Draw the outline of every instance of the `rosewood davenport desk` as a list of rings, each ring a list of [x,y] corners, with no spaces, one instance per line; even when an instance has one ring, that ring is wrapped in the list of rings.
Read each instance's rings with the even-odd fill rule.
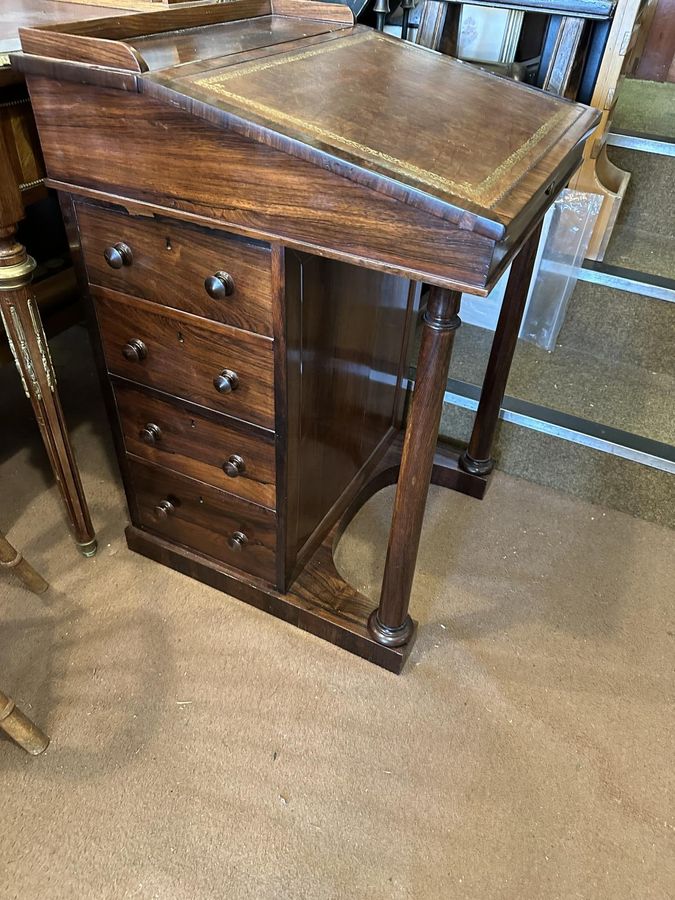
[[[110,410],[131,517],[126,539],[132,549],[242,599],[394,671],[400,671],[415,634],[408,607],[429,481],[481,498],[491,466],[491,444],[518,330],[542,216],[579,164],[584,142],[597,121],[596,112],[354,24],[347,7],[299,0],[236,0],[21,31],[22,51],[12,61],[27,77],[51,186],[58,189],[82,281],[92,301]],[[512,260],[510,281],[470,444],[462,456],[436,443],[461,290],[485,296]],[[350,517],[376,489],[398,481],[379,608],[341,579],[333,563],[333,548]],[[421,281],[432,285],[423,318],[415,388],[403,431],[407,358],[419,306]]]

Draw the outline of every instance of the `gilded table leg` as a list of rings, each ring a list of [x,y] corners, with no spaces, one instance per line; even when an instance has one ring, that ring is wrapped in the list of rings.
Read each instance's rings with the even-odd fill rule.
[[[431,476],[449,364],[455,333],[461,322],[458,315],[460,293],[432,287],[424,320],[415,387],[405,434],[379,607],[370,616],[368,626],[373,637],[381,644],[394,647],[403,645],[411,638],[414,627],[408,609],[426,502]]]
[[[533,232],[513,262],[494,337],[469,445],[460,458],[460,465],[467,472],[477,475],[485,475],[492,471],[494,464],[492,452],[499,414],[519,334],[541,230],[541,223]]]
[[[49,743],[49,738],[18,708],[10,697],[0,691],[0,729],[10,736],[22,748],[32,755],[38,755],[46,749]]]
[[[27,254],[25,248],[14,239],[14,226],[0,228],[0,311],[2,320],[26,395],[30,399],[78,547],[84,556],[94,556],[97,546],[95,536],[73,451],[67,431],[57,390],[55,374],[36,302],[29,289],[34,262]]]

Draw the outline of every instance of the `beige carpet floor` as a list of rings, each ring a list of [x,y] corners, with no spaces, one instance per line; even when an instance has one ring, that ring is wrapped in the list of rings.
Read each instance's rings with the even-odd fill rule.
[[[0,741],[0,898],[39,898],[254,898],[258,900],[522,898],[672,898],[675,894],[673,772],[675,532],[498,473],[483,503],[432,488],[412,606],[421,629],[405,674],[397,677],[126,550],[124,503],[82,333],[74,331],[53,342],[66,406],[101,547],[95,560],[79,558],[64,528],[59,504],[26,403],[8,366],[0,374],[0,525],[53,585],[43,598],[30,595],[5,574],[0,582],[0,683],[50,734],[53,741],[43,757],[29,758],[8,741]],[[339,565],[353,583],[376,599],[393,494],[388,489],[364,507],[342,541]]]

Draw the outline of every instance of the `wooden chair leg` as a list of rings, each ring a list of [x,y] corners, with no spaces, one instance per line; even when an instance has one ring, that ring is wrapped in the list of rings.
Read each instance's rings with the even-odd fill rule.
[[[17,707],[12,699],[0,691],[0,730],[2,730],[27,752],[32,755],[38,755],[46,749],[49,743],[49,738]]]
[[[38,573],[31,566],[15,548],[11,545],[2,532],[0,532],[0,568],[12,570],[32,592],[39,594],[45,592],[49,587],[48,582]]]

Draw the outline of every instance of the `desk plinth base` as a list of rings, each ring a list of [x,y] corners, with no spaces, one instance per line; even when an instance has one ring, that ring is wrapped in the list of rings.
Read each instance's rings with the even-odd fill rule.
[[[344,580],[335,567],[333,555],[340,538],[350,521],[367,500],[381,489],[397,482],[403,437],[399,435],[388,449],[368,481],[358,492],[286,593],[282,593],[260,579],[245,574],[189,549],[172,543],[134,526],[126,528],[127,543],[130,549],[243,601],[397,674],[401,671],[414,643],[417,623],[413,622],[412,634],[407,643],[399,647],[384,646],[373,638],[368,629],[368,619],[378,603],[361,594]],[[459,452],[439,443],[434,461],[432,483],[482,499],[489,483],[488,477],[473,475],[462,470],[458,465]]]

